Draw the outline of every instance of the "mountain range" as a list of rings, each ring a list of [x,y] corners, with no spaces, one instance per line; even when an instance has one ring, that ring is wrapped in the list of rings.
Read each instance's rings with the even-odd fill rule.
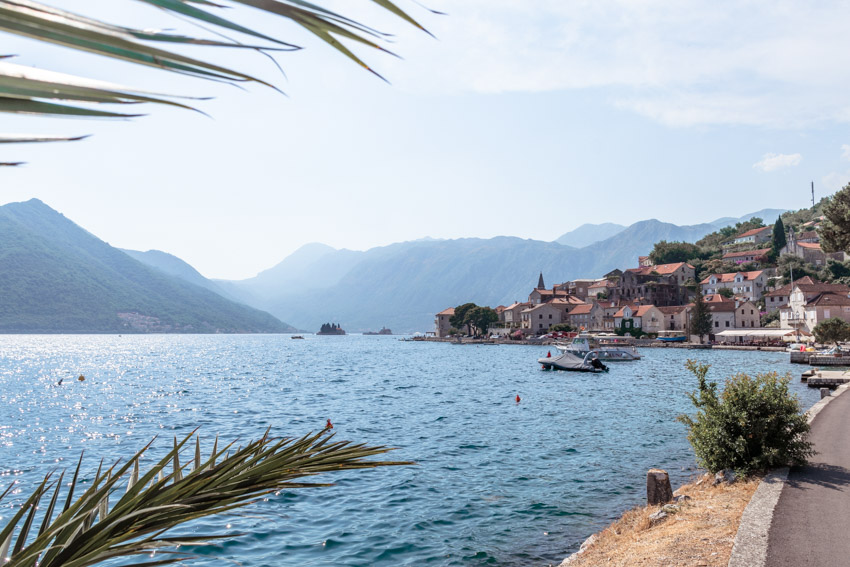
[[[139,261],[131,255],[104,242],[38,200],[34,199],[23,203],[13,203],[0,207],[0,332],[59,333],[94,332],[286,332],[294,329],[267,313],[227,299],[209,289],[204,278],[186,271],[171,276],[163,261],[165,253],[145,253],[146,262]],[[172,256],[171,265],[186,264]],[[153,268],[150,262],[160,262],[163,267]]]
[[[323,322],[340,323],[349,333],[389,327],[398,333],[431,330],[435,312],[470,301],[493,306],[524,300],[542,272],[548,285],[583,277],[600,277],[614,268],[636,267],[638,255],[646,255],[659,240],[694,242],[717,229],[758,216],[770,224],[784,211],[769,208],[737,218],[724,218],[698,225],[680,226],[651,219],[625,227],[611,223],[583,225],[552,242],[506,237],[442,240],[424,239],[358,251],[334,248],[320,243],[307,244],[271,268],[243,281],[207,280],[185,261],[164,252],[121,250],[109,246],[37,200],[0,206],[0,332],[119,332],[129,329],[138,331],[283,332],[295,330],[282,319],[300,329],[317,330]]]

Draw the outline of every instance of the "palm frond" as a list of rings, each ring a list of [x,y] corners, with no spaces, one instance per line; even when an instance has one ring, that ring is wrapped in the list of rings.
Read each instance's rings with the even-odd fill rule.
[[[99,469],[89,487],[72,503],[79,476],[80,463],[69,486],[65,508],[53,518],[64,475],[55,480],[49,473],[0,532],[0,559],[5,557],[17,532],[6,567],[85,567],[116,557],[136,557],[148,554],[147,558],[139,559],[139,565],[159,565],[182,561],[188,556],[173,549],[180,545],[199,544],[229,536],[221,534],[168,536],[172,528],[193,520],[238,509],[254,502],[261,496],[284,489],[328,485],[295,480],[327,472],[409,464],[405,462],[369,460],[392,449],[333,440],[333,434],[324,431],[297,438],[272,439],[268,434],[231,453],[232,443],[219,450],[217,441],[207,460],[201,458],[200,441],[196,438],[194,457],[181,465],[179,455],[194,433],[178,441],[175,437],[173,449],[140,477],[139,461],[152,444],[146,446],[123,464],[116,463],[104,470]],[[30,536],[42,498],[53,491],[36,535]],[[164,550],[168,555],[164,558],[150,559],[151,550]],[[0,501],[12,490],[10,485],[0,497]],[[117,499],[110,507],[110,497]]]
[[[0,31],[186,76],[230,83],[254,82],[279,90],[272,82],[208,59],[197,59],[156,45],[191,45],[255,50],[264,54],[302,49],[298,45],[245,26],[232,19],[215,14],[213,10],[240,6],[261,11],[297,25],[378,77],[383,78],[340,40],[390,53],[379,44],[389,36],[351,18],[304,0],[224,0],[220,3],[194,0],[137,0],[202,27],[209,26],[218,35],[215,39],[119,26],[32,0],[0,0]],[[0,69],[0,112],[87,118],[131,118],[139,115],[77,106],[63,103],[104,104],[148,103],[169,105],[189,109],[193,106],[173,100],[178,97],[146,93],[144,89],[111,85],[86,78],[59,74],[2,62]],[[375,4],[411,25],[427,32],[416,20],[390,0],[370,0]],[[226,32],[244,35],[261,42],[248,44],[226,37]],[[7,162],[0,165],[19,165],[21,162]],[[9,56],[0,54],[0,61]]]

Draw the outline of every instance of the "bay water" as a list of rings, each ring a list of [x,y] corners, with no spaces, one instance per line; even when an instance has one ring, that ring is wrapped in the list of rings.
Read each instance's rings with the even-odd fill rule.
[[[696,380],[683,366],[688,357],[713,365],[708,377],[718,382],[735,373],[791,372],[793,389],[805,410],[818,400],[818,393],[798,381],[802,367],[789,365],[787,352],[645,349],[640,362],[613,364],[609,373],[599,375],[542,371],[536,362],[550,347],[471,345],[399,341],[395,336],[311,336],[296,341],[285,335],[5,336],[0,336],[0,492],[12,481],[19,485],[0,509],[0,526],[48,471],[73,468],[84,451],[84,483],[92,478],[100,460],[127,459],[155,436],[154,451],[142,463],[149,466],[178,439],[198,428],[204,453],[211,451],[213,439],[242,442],[258,438],[270,427],[273,436],[297,436],[322,429],[330,418],[338,439],[397,447],[387,458],[415,461],[416,465],[330,474],[314,478],[335,486],[282,491],[237,514],[205,519],[185,528],[192,532],[245,534],[216,544],[180,549],[198,556],[191,565],[233,563],[249,567],[288,565],[323,566],[459,565],[540,566],[558,564],[588,536],[645,499],[645,472],[653,466],[669,470],[674,487],[698,475],[684,426],[674,419],[681,413],[694,413],[686,392],[695,390]]]

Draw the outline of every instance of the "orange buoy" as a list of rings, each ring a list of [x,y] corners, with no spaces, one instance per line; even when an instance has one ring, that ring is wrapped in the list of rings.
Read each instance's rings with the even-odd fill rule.
[[[551,351],[548,351],[547,354],[547,358],[550,358],[551,356]]]
[[[333,429],[334,426],[333,425],[330,419],[327,419],[326,427],[324,428],[329,429]]]
[[[516,403],[518,403],[522,400],[521,399],[519,395],[516,395]]]

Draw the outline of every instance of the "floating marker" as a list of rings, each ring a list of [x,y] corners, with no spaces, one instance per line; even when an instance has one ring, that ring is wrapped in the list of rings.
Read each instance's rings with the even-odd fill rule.
[[[522,400],[521,399],[519,395],[516,395],[516,403],[518,403]]]
[[[78,378],[78,381],[84,381],[85,379],[84,375],[81,374]]]
[[[330,419],[327,419],[326,427],[324,428],[329,429],[333,429],[334,426],[333,425]]]

